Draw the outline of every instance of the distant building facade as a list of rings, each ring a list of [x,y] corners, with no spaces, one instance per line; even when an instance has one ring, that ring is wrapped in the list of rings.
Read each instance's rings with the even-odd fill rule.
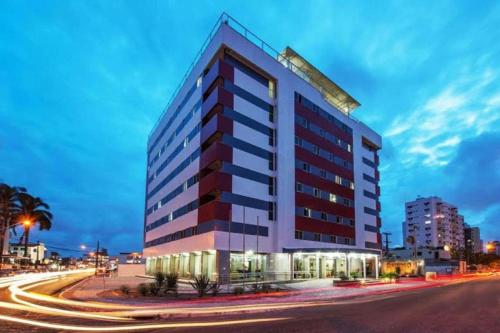
[[[470,252],[471,253],[475,254],[484,252],[483,251],[483,243],[481,239],[480,238],[480,231],[479,227],[474,227],[467,225],[469,224],[464,224],[464,231],[465,245],[466,247]]]
[[[46,256],[47,249],[43,243],[29,243],[27,247],[27,256],[31,263],[43,262]],[[11,254],[12,254],[19,258],[25,258],[25,248],[24,244],[14,243],[16,244],[10,244],[9,250]]]
[[[425,198],[418,197],[415,201],[405,203],[405,213],[406,217],[403,223],[403,239],[407,248],[418,247],[444,248],[448,247],[452,250],[463,249],[465,245],[464,234],[464,220],[463,216],[459,214],[457,207],[442,200],[440,197],[433,196]],[[413,237],[415,244],[408,243],[408,239],[409,235]]]
[[[488,254],[495,254],[499,256],[500,256],[500,241],[491,241],[487,243],[486,248]]]

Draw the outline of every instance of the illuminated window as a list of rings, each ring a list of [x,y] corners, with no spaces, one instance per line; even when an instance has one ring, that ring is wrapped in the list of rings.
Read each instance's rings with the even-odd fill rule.
[[[202,82],[202,78],[201,76],[197,79],[196,84],[196,86],[197,88],[201,86]]]
[[[330,193],[329,196],[329,200],[332,202],[337,202],[337,198],[335,194]]]

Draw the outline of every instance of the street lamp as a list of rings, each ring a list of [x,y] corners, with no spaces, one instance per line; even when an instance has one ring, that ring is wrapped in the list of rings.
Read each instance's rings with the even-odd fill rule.
[[[24,247],[24,255],[27,259],[28,255],[28,243],[29,231],[32,224],[31,220],[27,219],[24,219],[22,222],[23,225],[25,230]],[[28,264],[30,261],[31,260],[28,260]]]
[[[86,245],[82,244],[81,246],[80,244],[80,248],[83,250],[87,249],[86,248]]]

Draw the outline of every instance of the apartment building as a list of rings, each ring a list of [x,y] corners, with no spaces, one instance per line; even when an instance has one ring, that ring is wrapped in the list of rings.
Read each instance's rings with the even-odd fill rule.
[[[483,243],[480,237],[480,231],[479,227],[477,227],[469,226],[468,224],[464,223],[464,240],[466,248],[468,249],[470,253],[475,253],[473,254],[482,253],[483,251]]]
[[[314,278],[337,276],[354,272],[361,276],[377,277],[381,248],[378,155],[381,144],[381,137],[350,114],[361,104],[291,48],[278,52],[229,16],[223,13],[173,98],[153,129],[148,140],[146,199],[144,226],[144,256],[147,260],[147,272],[175,272],[187,278],[202,274],[221,280]]]
[[[403,238],[406,243],[405,246],[410,248],[415,247],[449,248],[451,250],[455,250],[464,248],[464,220],[463,216],[459,214],[457,207],[442,200],[440,197],[433,196],[424,198],[419,197],[414,201],[405,203],[405,210],[406,218],[403,224]],[[414,245],[408,242],[408,236],[412,236],[415,242]]]

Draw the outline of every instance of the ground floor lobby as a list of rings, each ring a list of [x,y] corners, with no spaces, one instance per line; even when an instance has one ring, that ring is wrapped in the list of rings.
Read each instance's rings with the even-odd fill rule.
[[[146,271],[147,275],[153,275],[157,272],[170,273],[176,273],[181,278],[188,279],[201,275],[207,276],[212,280],[217,280],[223,283],[243,281],[276,281],[301,280],[327,278],[345,278],[374,279],[378,278],[380,263],[380,254],[371,252],[341,250],[301,251],[288,250],[283,253],[256,253],[252,251],[240,252],[232,252],[217,250],[209,250],[167,255],[147,258],[146,265]]]

